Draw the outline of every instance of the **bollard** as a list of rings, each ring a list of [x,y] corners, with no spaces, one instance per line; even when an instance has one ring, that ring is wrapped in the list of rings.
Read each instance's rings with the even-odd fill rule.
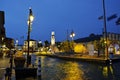
[[[39,80],[41,80],[41,59],[42,58],[38,57],[38,64],[37,75]]]
[[[112,64],[112,60],[110,58],[109,62],[110,60],[110,64]]]
[[[31,55],[31,63],[33,68],[34,68],[36,60],[36,56],[33,52]]]
[[[6,80],[11,80],[11,69],[10,68],[6,68],[5,79]]]

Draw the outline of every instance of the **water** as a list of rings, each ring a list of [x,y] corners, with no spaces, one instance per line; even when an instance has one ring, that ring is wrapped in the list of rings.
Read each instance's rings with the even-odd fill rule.
[[[119,68],[120,62],[115,63],[111,65],[101,64],[94,63],[88,62],[84,62],[78,61],[80,62],[72,61],[68,61],[55,58],[53,58],[42,56],[41,59],[41,67],[42,69],[41,74],[42,74],[41,76],[42,80],[120,80],[120,66]],[[9,60],[7,59],[0,59],[0,64],[3,64],[1,65],[0,66],[0,68],[5,68],[3,67],[9,66]],[[3,75],[4,70],[2,69],[0,69],[0,80]]]
[[[67,61],[54,58],[43,57],[41,58],[42,64],[42,80],[120,80],[120,66],[119,68],[120,62],[118,64],[118,62],[111,65],[101,64],[97,64],[88,62],[84,62],[78,61],[80,62],[72,61]]]

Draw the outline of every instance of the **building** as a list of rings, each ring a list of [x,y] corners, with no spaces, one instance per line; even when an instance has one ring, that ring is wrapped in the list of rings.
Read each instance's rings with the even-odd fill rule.
[[[55,34],[54,30],[51,34],[51,45],[54,46],[55,44]]]
[[[80,43],[84,45],[85,47],[86,45],[87,50],[91,50],[87,48],[92,48],[90,47],[88,46],[90,45],[94,46],[93,47],[92,51],[94,48],[94,51],[98,50],[102,51],[103,49],[104,52],[105,47],[105,44],[104,37],[105,36],[101,35],[90,34],[88,37],[80,38],[73,41],[77,44],[79,44]],[[108,32],[107,35],[107,46],[109,47],[110,44],[114,45],[115,50],[116,48],[115,53],[119,52],[116,50],[118,50],[120,43],[120,34],[116,33],[114,33]],[[101,53],[105,53],[103,52],[101,52]],[[116,46],[118,47],[115,47]]]
[[[6,37],[4,25],[5,24],[4,17],[4,11],[0,11],[0,45],[2,46],[4,42],[4,40]]]
[[[105,38],[103,37],[105,36],[101,35],[90,34],[89,37],[80,38],[75,40],[73,40],[77,43],[84,43],[91,42],[97,40],[97,41],[101,39],[101,38]],[[116,33],[113,33],[109,32],[108,31],[107,36],[108,41],[115,42],[119,42],[120,40],[120,34]]]
[[[86,43],[91,42],[97,40],[99,40],[104,36],[100,35],[91,34],[87,37],[81,38],[74,40],[74,42],[79,43]]]
[[[38,42],[36,40],[30,39],[29,44],[30,51],[36,51],[38,48]],[[26,40],[24,41],[23,50],[26,51],[28,50],[28,41]]]
[[[7,38],[6,35],[5,27],[4,26],[5,22],[5,18],[4,11],[0,11],[0,46],[3,47],[4,46],[10,49],[14,48],[14,40],[11,38]]]
[[[112,33],[108,32],[107,34],[108,36],[108,40],[113,41],[120,41],[120,34],[116,33]]]
[[[7,48],[12,49],[14,48],[14,40],[11,38],[6,37],[4,41]]]

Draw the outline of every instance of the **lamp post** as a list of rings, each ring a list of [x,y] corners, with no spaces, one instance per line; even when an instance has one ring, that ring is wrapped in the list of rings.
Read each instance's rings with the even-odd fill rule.
[[[42,41],[40,39],[38,42],[38,50],[40,53],[42,45]]]
[[[29,47],[30,35],[30,34],[32,27],[32,23],[34,19],[33,12],[32,14],[32,10],[33,9],[29,8],[29,15],[27,23],[28,23],[28,35],[27,36],[28,46],[27,59],[27,66],[28,68],[30,58],[29,55],[30,48]]]
[[[75,35],[74,31],[72,29],[72,31],[70,35],[71,39],[72,37],[72,51],[73,49],[74,40],[73,42],[74,39],[73,39]]]
[[[73,29],[70,35],[71,39],[72,37],[72,42],[75,35],[75,32],[74,34]]]
[[[16,42],[15,47],[17,51],[18,48],[18,40],[16,40]]]
[[[108,48],[107,41],[108,43],[107,38],[107,34],[106,21],[106,13],[105,6],[105,2],[106,1],[102,0],[103,6],[103,13],[104,17],[103,15],[104,23],[104,35],[103,33],[105,41],[104,44],[105,42],[105,58],[108,59]]]

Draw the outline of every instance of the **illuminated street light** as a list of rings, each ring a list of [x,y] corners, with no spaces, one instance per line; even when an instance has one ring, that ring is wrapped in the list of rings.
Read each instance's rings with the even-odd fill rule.
[[[73,29],[70,35],[71,39],[72,37],[72,42],[75,35],[75,32],[74,34]]]
[[[18,46],[18,40],[16,40],[16,42],[15,47],[17,51],[18,47],[17,49]]]
[[[38,42],[38,50],[40,53],[42,46],[42,41],[40,39]]]
[[[72,50],[74,51],[73,47],[74,49],[74,41],[73,40],[75,39],[73,39],[75,36],[75,34],[73,30],[72,31],[70,35],[70,36],[72,39]]]
[[[32,29],[32,23],[34,19],[33,12],[32,14],[32,10],[33,9],[29,8],[29,15],[27,23],[28,23],[28,36],[27,34],[28,47],[27,60],[27,66],[28,68],[30,58],[29,55],[29,48],[30,50],[29,45],[30,37],[30,33]]]

